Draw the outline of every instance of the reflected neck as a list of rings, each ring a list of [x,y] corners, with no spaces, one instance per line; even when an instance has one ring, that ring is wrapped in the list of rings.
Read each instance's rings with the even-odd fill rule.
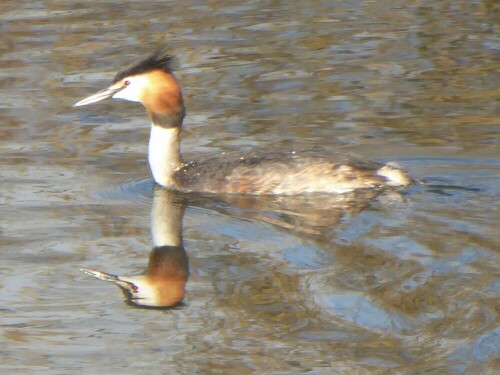
[[[151,228],[154,246],[159,247],[169,246],[172,247],[182,247],[182,219],[184,210],[184,206],[175,193],[164,189],[155,189],[153,203],[151,211]]]
[[[151,127],[148,158],[153,177],[156,183],[167,188],[175,188],[174,176],[176,169],[180,168],[183,164],[180,152],[180,136],[181,126],[177,126],[167,127],[159,125],[153,122]]]

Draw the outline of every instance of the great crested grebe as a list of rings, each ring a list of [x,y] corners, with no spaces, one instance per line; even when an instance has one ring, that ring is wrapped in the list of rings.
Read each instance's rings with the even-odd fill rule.
[[[305,193],[326,193],[341,194],[363,189],[375,189],[395,187],[403,187],[411,183],[409,176],[396,165],[362,161],[330,153],[326,154],[313,151],[261,152],[248,153],[234,157],[230,154],[201,161],[184,163],[180,151],[180,134],[185,112],[181,90],[173,75],[171,67],[172,57],[163,50],[159,50],[142,61],[118,73],[109,87],[74,104],[74,106],[82,106],[98,102],[108,98],[120,99],[142,103],[148,112],[152,124],[149,142],[149,162],[154,180],[158,184],[168,189],[185,192],[226,193],[262,195],[295,195]]]

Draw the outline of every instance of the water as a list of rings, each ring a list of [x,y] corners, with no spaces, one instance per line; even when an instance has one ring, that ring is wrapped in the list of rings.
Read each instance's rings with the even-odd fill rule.
[[[10,373],[105,373],[324,374],[492,374],[497,372],[500,348],[498,310],[498,182],[499,173],[498,130],[498,5],[492,1],[279,2],[107,2],[96,5],[73,1],[0,3],[0,83],[1,213],[0,217],[1,315],[0,367]],[[153,189],[146,160],[148,125],[142,107],[128,103],[109,102],[86,108],[71,109],[71,104],[106,86],[117,70],[166,42],[178,58],[177,76],[183,88],[188,112],[184,127],[183,150],[189,158],[258,146],[276,149],[323,146],[384,161],[395,160],[426,185],[413,185],[401,197],[384,194],[365,206],[337,208],[302,201],[298,206],[279,200],[218,200],[190,196],[185,202],[182,236],[191,271],[183,304],[171,309],[146,309],[128,305],[117,288],[79,272],[82,267],[123,275],[139,274],[146,267],[153,242],[151,235]]]

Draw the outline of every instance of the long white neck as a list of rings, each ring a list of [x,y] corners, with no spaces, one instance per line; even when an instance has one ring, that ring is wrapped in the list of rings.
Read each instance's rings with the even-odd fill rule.
[[[152,123],[150,135],[148,159],[154,180],[160,185],[169,188],[175,187],[173,177],[175,170],[182,165],[182,159],[180,153],[180,127],[175,127],[167,128],[156,125]]]

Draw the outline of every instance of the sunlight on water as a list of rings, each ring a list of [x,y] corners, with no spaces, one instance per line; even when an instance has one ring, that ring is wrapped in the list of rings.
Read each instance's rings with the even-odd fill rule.
[[[50,2],[0,3],[0,89],[1,208],[0,257],[2,276],[1,368],[8,373],[53,373],[320,374],[495,374],[500,353],[498,310],[498,206],[500,166],[498,147],[498,5],[491,0],[462,2],[443,1],[229,2],[104,2],[97,5],[65,0]],[[382,194],[354,202],[304,198],[175,196],[155,191],[146,160],[149,121],[140,105],[107,101],[90,108],[70,108],[78,100],[107,86],[117,70],[165,43],[177,57],[177,74],[187,106],[182,147],[186,160],[257,147],[278,151],[318,146],[382,161],[397,161],[420,182],[397,194]],[[177,246],[161,247],[174,237]],[[94,270],[84,275],[79,268]]]

